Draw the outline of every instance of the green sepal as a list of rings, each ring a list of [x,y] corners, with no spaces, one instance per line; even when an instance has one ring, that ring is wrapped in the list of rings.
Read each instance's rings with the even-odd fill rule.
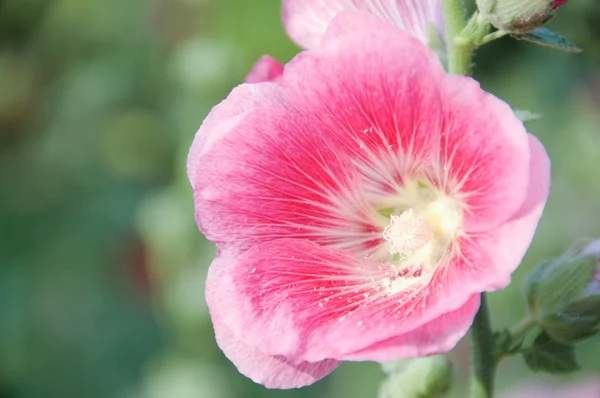
[[[600,318],[600,294],[594,294],[578,300],[572,303],[566,308],[565,312],[574,316],[587,316]]]
[[[535,270],[533,277],[537,278],[533,288],[533,296],[526,296],[529,302],[530,297],[535,299],[535,309],[538,315],[542,315],[548,313],[559,313],[565,311],[566,307],[572,303],[577,301],[593,279],[597,266],[596,260],[594,256],[582,256],[569,259],[561,258],[543,266],[540,275]]]
[[[550,47],[568,52],[578,53],[584,50],[572,43],[564,37],[557,33],[546,28],[540,27],[528,33],[516,36],[517,38],[538,44],[544,46]]]
[[[500,331],[495,331],[493,335],[495,348],[494,351],[494,357],[498,360],[505,356],[515,355],[522,351],[523,339],[520,339],[520,341],[515,341],[509,329],[505,329]]]
[[[573,343],[592,337],[598,333],[600,324],[600,318],[589,316],[573,316],[562,314],[550,314],[543,317],[539,322],[544,331],[555,341],[566,344]]]
[[[541,332],[534,341],[531,347],[522,350],[522,352],[525,362],[530,369],[535,372],[540,371],[555,374],[561,374],[570,373],[580,369],[576,356],[575,349],[573,345],[561,343],[554,340],[545,332]]]
[[[523,283],[523,293],[526,300],[532,312],[535,312],[535,302],[538,288],[541,281],[541,278],[545,273],[546,268],[551,265],[552,261],[545,261],[538,264],[526,277]]]

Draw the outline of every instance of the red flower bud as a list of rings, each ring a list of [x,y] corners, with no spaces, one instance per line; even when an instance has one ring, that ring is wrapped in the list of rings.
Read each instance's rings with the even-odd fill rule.
[[[554,0],[552,4],[552,9],[555,9],[565,4],[568,0]]]

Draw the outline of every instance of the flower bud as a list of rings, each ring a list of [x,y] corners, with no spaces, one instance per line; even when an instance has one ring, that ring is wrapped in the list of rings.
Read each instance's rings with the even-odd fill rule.
[[[405,361],[383,364],[383,369],[389,375],[382,384],[379,393],[379,398],[441,398],[445,396],[451,388],[455,378],[455,369],[451,362],[444,356],[432,356]]]
[[[476,0],[480,14],[488,19],[490,23],[500,30],[516,34],[523,34],[534,30],[540,27],[550,20],[554,15],[555,9],[567,2],[567,0]]]
[[[558,342],[569,343],[589,337],[597,333],[600,329],[600,239],[593,242],[581,245],[577,245],[572,248],[560,258],[540,264],[527,278],[524,285],[524,291],[532,315],[542,329]]]

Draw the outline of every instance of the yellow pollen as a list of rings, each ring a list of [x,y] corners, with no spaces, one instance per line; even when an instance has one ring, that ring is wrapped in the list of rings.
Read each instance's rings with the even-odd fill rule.
[[[427,219],[411,208],[398,215],[391,215],[390,223],[385,229],[383,233],[383,238],[389,242],[389,252],[392,254],[398,254],[402,257],[407,257],[412,255],[429,243],[434,237],[434,231]]]
[[[431,226],[435,231],[437,236],[453,239],[462,222],[462,217],[458,208],[454,203],[447,201],[435,201],[426,206],[425,209]]]

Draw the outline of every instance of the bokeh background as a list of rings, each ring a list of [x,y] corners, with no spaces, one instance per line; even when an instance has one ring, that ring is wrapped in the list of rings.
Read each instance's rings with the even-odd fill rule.
[[[375,397],[382,373],[377,363],[347,363],[323,381],[305,389],[284,392],[266,390],[241,376],[216,347],[203,295],[204,277],[215,250],[198,231],[193,219],[192,193],[185,175],[185,159],[194,134],[207,112],[241,81],[255,60],[265,52],[287,62],[298,50],[285,35],[279,18],[279,0],[0,0],[0,398],[104,398]],[[576,0],[563,7],[551,26],[585,49],[583,54],[573,55],[506,38],[483,48],[476,57],[476,76],[484,87],[518,108],[545,116],[527,125],[542,141],[553,159],[553,184],[550,199],[536,238],[511,287],[490,296],[495,327],[512,325],[526,312],[519,292],[522,279],[537,261],[558,255],[577,239],[600,236],[600,7],[597,0]],[[499,373],[499,389],[552,378],[529,372],[517,357],[504,362]],[[584,372],[558,379],[562,382],[600,376],[600,338],[595,338],[578,347]],[[460,384],[453,396],[464,397],[469,345],[463,341],[451,355],[459,367]]]

